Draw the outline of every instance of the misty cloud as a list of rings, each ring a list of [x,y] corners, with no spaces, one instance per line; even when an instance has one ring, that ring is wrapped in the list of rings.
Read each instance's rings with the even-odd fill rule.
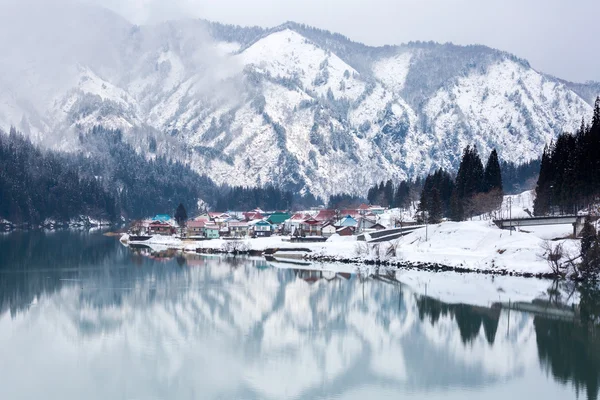
[[[529,60],[534,68],[567,79],[577,81],[600,80],[600,55],[593,51],[596,21],[596,16],[600,14],[600,2],[593,0],[570,2],[562,0],[493,0],[489,1],[471,0],[326,0],[253,0],[79,0],[94,2],[113,9],[134,23],[152,23],[166,19],[193,18],[204,18],[220,22],[247,25],[276,26],[288,20],[304,23],[344,34],[354,40],[373,45],[396,44],[414,40],[445,42],[451,41],[457,44],[482,44],[510,52]]]

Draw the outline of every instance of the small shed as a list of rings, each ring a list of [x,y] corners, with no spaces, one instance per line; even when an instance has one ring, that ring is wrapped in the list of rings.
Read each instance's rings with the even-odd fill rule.
[[[341,236],[352,236],[354,233],[354,228],[350,226],[347,226],[337,229],[336,233]]]
[[[329,237],[336,233],[337,229],[333,224],[334,223],[327,223],[323,225],[322,230],[322,235],[325,237]]]

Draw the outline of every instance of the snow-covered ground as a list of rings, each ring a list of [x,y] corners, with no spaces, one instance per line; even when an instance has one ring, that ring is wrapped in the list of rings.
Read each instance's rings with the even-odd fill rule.
[[[573,234],[573,228],[572,224],[563,224],[559,225],[532,226],[517,228],[522,232],[526,233],[530,233],[542,239],[547,240],[563,239]]]
[[[416,262],[434,262],[450,266],[457,266],[473,269],[506,269],[510,271],[541,273],[549,272],[549,267],[547,261],[543,259],[543,252],[544,239],[533,233],[515,232],[500,229],[488,221],[467,221],[463,222],[447,222],[437,225],[431,225],[426,229],[420,229],[398,241],[398,249],[400,257],[406,260]],[[564,240],[565,251],[575,254],[578,250],[578,242],[573,240]],[[543,229],[539,229],[542,233],[546,233]],[[555,247],[558,242],[552,242]]]

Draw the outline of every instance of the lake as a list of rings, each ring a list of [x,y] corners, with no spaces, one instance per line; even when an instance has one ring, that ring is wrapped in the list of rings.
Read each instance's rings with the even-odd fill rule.
[[[261,259],[221,257],[127,248],[114,239],[94,232],[15,232],[0,236],[0,384],[3,399],[406,399],[597,399],[600,379],[600,338],[597,327],[600,298],[597,291],[581,291],[574,295],[582,300],[575,317],[554,317],[477,304],[443,301],[414,290],[394,274],[366,275],[346,272],[313,270],[309,267],[273,265]],[[487,295],[482,278],[472,274],[469,296]],[[536,282],[549,288],[555,287],[552,282]],[[425,281],[435,276],[423,274]]]

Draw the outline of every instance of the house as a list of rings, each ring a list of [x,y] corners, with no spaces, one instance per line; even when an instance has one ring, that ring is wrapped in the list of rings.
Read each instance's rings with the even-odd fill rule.
[[[339,221],[337,225],[340,227],[350,227],[355,228],[358,226],[358,222],[356,219],[349,215],[346,216]]]
[[[373,226],[377,224],[377,222],[373,219],[368,218],[364,217],[362,217],[357,220],[356,231],[356,232],[360,233],[366,230],[370,230]]]
[[[171,235],[175,234],[175,228],[170,224],[156,220],[151,222],[148,226],[148,233],[151,235]]]
[[[226,213],[218,212],[209,212],[208,215],[210,220],[213,221],[220,220],[224,220],[230,218],[232,216]]]
[[[272,225],[269,222],[265,221],[260,221],[256,223],[255,223],[253,227],[253,233],[255,237],[269,237],[272,235],[273,229]]]
[[[231,221],[227,223],[229,236],[232,237],[247,237],[249,234],[249,227],[247,222],[233,221]]]
[[[187,226],[187,238],[194,239],[204,238],[205,236],[204,228],[206,224],[206,221],[202,220],[191,220],[193,221],[188,221]]]
[[[325,210],[320,210],[314,218],[318,221],[322,222],[323,223],[330,221],[332,221],[336,219],[336,212],[335,210],[323,209]]]
[[[354,209],[344,209],[340,211],[339,215],[344,216],[349,216],[355,219],[360,217],[361,215],[359,211]]]
[[[312,217],[309,217],[303,221],[300,225],[300,236],[322,236],[322,232],[321,223]]]
[[[326,222],[322,227],[322,236],[327,237],[329,237],[336,233],[337,228],[334,226],[332,222]]]
[[[381,206],[376,205],[369,207],[370,212],[371,212],[377,215],[383,214],[385,212],[385,208]]]
[[[370,208],[368,205],[363,203],[358,208],[358,210],[357,210],[360,215],[364,215],[368,213]]]
[[[275,212],[268,217],[267,220],[271,225],[281,225],[291,218],[290,214],[286,212]]]
[[[164,214],[158,214],[151,220],[154,221],[165,223],[168,223],[173,220],[172,219],[171,216]]]
[[[248,222],[251,221],[258,220],[262,220],[264,217],[264,215],[260,212],[256,210],[252,211],[243,213],[243,219]]]
[[[208,214],[203,214],[193,219],[196,221],[203,221],[207,222],[210,221],[211,218],[210,217]]]
[[[337,229],[336,233],[341,236],[352,236],[354,233],[354,228],[350,226],[344,226],[346,227],[341,227],[338,229]]]
[[[301,229],[301,225],[306,219],[311,218],[309,214],[300,213],[296,213],[288,219],[285,223],[285,227],[287,231],[293,233],[291,234],[296,234]]]
[[[220,228],[216,225],[208,225],[208,224],[204,226],[204,234],[207,239],[218,239],[220,236],[219,232]]]

